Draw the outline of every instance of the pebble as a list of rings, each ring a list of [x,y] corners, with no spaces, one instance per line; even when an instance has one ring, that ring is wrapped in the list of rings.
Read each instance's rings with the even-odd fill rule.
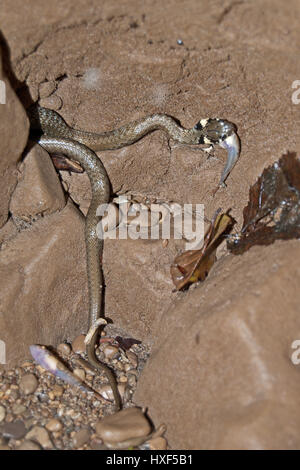
[[[108,344],[103,348],[104,355],[109,359],[113,359],[119,356],[119,349],[115,346]]]
[[[89,441],[90,435],[88,429],[81,429],[81,430],[75,433],[72,438],[73,447],[76,448],[82,447],[85,444]]]
[[[85,342],[84,344],[85,337],[82,333],[81,335],[77,336],[72,343],[72,348],[74,353],[84,353],[86,348],[85,347]]]
[[[128,374],[128,385],[131,387],[135,387],[137,380],[136,376],[133,374]]]
[[[137,368],[138,364],[138,360],[137,355],[130,351],[127,351],[126,354],[127,357],[130,362],[134,368]]]
[[[5,423],[2,429],[2,433],[4,437],[15,439],[21,439],[26,433],[26,428],[24,422],[20,420],[17,420],[17,421],[9,423]]]
[[[0,422],[2,422],[5,418],[6,414],[6,410],[4,406],[0,405]]]
[[[48,431],[52,432],[56,432],[61,430],[62,429],[62,425],[60,421],[58,419],[52,418],[54,419],[50,419],[47,423],[46,426],[45,426]]]
[[[62,343],[58,345],[57,350],[60,353],[64,355],[69,356],[71,353],[71,348],[69,344],[65,343]]]
[[[34,426],[26,435],[26,439],[37,441],[42,447],[44,449],[52,449],[53,445],[49,437],[49,435],[46,429],[40,426]]]
[[[12,407],[12,412],[16,415],[22,415],[27,409],[24,405],[20,404],[14,404]]]
[[[151,425],[140,408],[135,407],[122,410],[112,415],[106,416],[96,424],[96,433],[103,441],[108,448],[125,449],[132,446],[137,446],[146,441],[151,431]]]
[[[35,392],[39,384],[37,379],[34,374],[28,373],[30,374],[27,374],[23,375],[20,381],[20,385],[19,386],[21,391],[26,395],[27,395],[31,394]]]
[[[77,376],[80,380],[84,381],[86,376],[85,371],[83,369],[79,368],[75,368],[73,372],[75,376]]]
[[[24,440],[22,444],[17,447],[17,450],[41,450],[41,446],[37,443],[30,440]]]
[[[41,98],[39,102],[39,105],[46,108],[50,108],[58,111],[62,106],[62,99],[57,95],[52,95],[50,96],[45,98]]]
[[[111,386],[108,384],[104,384],[100,386],[98,390],[100,394],[101,395],[106,399],[110,401],[114,401],[114,397]],[[120,384],[118,384],[118,390],[121,397],[122,399],[123,397],[125,392],[126,386],[125,382]]]
[[[63,387],[60,385],[55,384],[52,389],[52,391],[55,397],[61,397],[63,395],[64,391],[64,387]]]

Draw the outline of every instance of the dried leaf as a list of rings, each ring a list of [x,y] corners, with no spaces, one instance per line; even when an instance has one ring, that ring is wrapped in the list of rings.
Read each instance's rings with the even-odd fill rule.
[[[249,201],[243,212],[244,220],[241,232],[228,237],[227,245],[229,250],[235,254],[240,254],[246,251],[253,245],[267,245],[271,244],[278,239],[291,239],[300,237],[300,158],[294,153],[287,153],[271,166],[265,169],[254,185],[250,188],[249,195]]]
[[[83,173],[83,169],[80,165],[80,164],[72,160],[71,160],[64,156],[55,154],[52,154],[51,157],[54,165],[56,169],[64,171],[68,171],[78,173]]]
[[[116,336],[115,339],[118,343],[121,348],[126,351],[127,350],[128,350],[135,344],[141,344],[141,341],[136,339],[130,338],[124,338],[120,336]]]
[[[227,214],[220,214],[220,208],[215,214],[205,235],[202,248],[198,250],[189,250],[184,252],[176,257],[173,264],[170,269],[172,279],[177,290],[185,288],[191,283],[199,281],[204,281],[216,259],[216,255],[215,251],[222,240],[224,235],[230,230],[234,222],[231,216]]]

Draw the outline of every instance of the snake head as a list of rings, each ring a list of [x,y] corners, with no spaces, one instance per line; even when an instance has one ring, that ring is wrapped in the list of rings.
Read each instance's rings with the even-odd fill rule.
[[[204,119],[198,122],[194,128],[196,132],[199,132],[199,144],[218,144],[223,148],[227,150],[227,160],[220,179],[219,187],[224,186],[224,182],[234,166],[239,157],[240,151],[240,140],[237,134],[237,130],[236,125],[226,120],[216,118],[214,119]]]
[[[196,124],[195,127],[196,130],[201,132],[201,135],[199,143],[210,144],[219,144],[233,134],[235,134],[237,130],[236,125],[226,120],[216,118],[212,119],[203,119]]]

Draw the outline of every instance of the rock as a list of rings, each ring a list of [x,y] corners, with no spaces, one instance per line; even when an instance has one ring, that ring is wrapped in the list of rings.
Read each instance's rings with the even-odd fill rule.
[[[111,386],[108,384],[102,384],[99,388],[98,390],[101,395],[106,399],[112,401],[114,400],[114,398]],[[121,397],[123,399],[125,392],[126,388],[126,384],[122,383],[120,384],[118,384],[118,390]]]
[[[44,216],[62,209],[66,204],[65,196],[58,176],[48,153],[43,148],[36,144],[28,153],[25,158],[20,169],[17,186],[13,194],[10,205],[10,212],[15,216],[26,219],[42,215]]]
[[[20,420],[16,420],[18,421],[7,423],[6,423],[2,426],[2,430],[0,427],[0,432],[2,432],[3,436],[10,439],[10,438],[15,439],[21,439],[26,433],[26,428],[24,422]]]
[[[81,381],[84,381],[86,377],[86,374],[84,370],[80,368],[76,368],[73,370],[73,374],[78,377]]]
[[[172,287],[169,271],[170,265],[173,260],[172,251],[175,245],[170,241],[168,252],[162,248],[160,240],[112,240],[106,239],[104,243],[104,259],[103,266],[106,283],[106,310],[114,313],[113,321],[124,329],[127,335],[140,340],[144,339],[148,342],[152,332],[152,326],[158,312],[162,312],[170,303],[172,296]],[[122,294],[116,302],[116,290],[122,285]],[[130,315],[123,314],[130,311]],[[116,258],[116,249],[119,253]]]
[[[40,450],[42,449],[40,445],[38,443],[28,440],[24,440],[23,443],[18,446],[16,450]]]
[[[89,441],[90,435],[88,429],[81,429],[80,431],[76,432],[72,438],[73,447],[76,448],[82,447],[85,444]]]
[[[136,354],[131,351],[126,351],[126,355],[127,357],[134,369],[136,369],[138,365],[138,359]]]
[[[27,142],[29,125],[25,112],[10,84],[8,79],[3,70],[2,64],[8,60],[6,48],[2,48],[2,41],[0,47],[0,94],[0,120],[1,124],[0,129],[0,177],[1,181],[0,190],[0,228],[4,225],[8,216],[9,203],[11,195],[15,187],[17,179],[17,169],[16,165],[19,160]],[[4,98],[5,103],[1,100]]]
[[[16,415],[22,415],[27,410],[26,406],[25,406],[21,404],[14,404],[12,407],[12,412]]]
[[[118,347],[108,344],[103,348],[104,356],[105,354],[106,358],[111,359],[118,357],[120,353]]]
[[[34,426],[26,435],[26,439],[36,441],[40,444],[43,449],[52,449],[53,445],[49,437],[49,435],[46,429],[40,426]]]
[[[23,375],[20,381],[20,385],[19,386],[21,391],[26,395],[27,395],[31,394],[35,392],[39,384],[37,379],[34,374],[26,374],[24,375]]]
[[[62,396],[64,391],[64,387],[60,385],[56,384],[54,385],[53,386],[52,390],[54,397],[60,397]]]
[[[299,368],[291,362],[292,342],[299,338],[296,331],[300,331],[299,302],[299,266],[300,248],[299,241],[276,242],[268,247],[254,247],[242,256],[226,256],[215,265],[214,270],[206,282],[179,296],[177,301],[156,327],[157,342],[139,380],[134,401],[146,405],[154,422],[161,420],[168,423],[168,441],[172,449],[295,449],[300,447],[300,397],[298,392]]]
[[[0,424],[5,418],[6,414],[6,410],[4,406],[0,405]]]
[[[70,201],[61,212],[55,213],[38,220],[25,230],[20,231],[17,236],[5,244],[0,253],[0,309],[3,313],[0,317],[1,340],[5,342],[6,346],[7,368],[30,357],[29,344],[50,344],[54,346],[69,337],[73,337],[81,331],[87,329],[88,317],[87,283],[84,235],[84,219]],[[16,328],[19,322],[20,311],[22,314],[22,328]]]
[[[86,348],[85,347],[85,342],[84,344],[85,337],[86,336],[81,334],[74,339],[72,343],[72,348],[74,353],[84,353]]]
[[[71,354],[71,348],[69,344],[65,343],[62,343],[57,346],[57,351],[62,354],[68,356]]]
[[[132,446],[137,446],[146,440],[151,431],[151,425],[143,413],[140,408],[128,408],[109,416],[107,416],[96,424],[96,433],[103,441],[108,448],[112,448],[125,449]]]
[[[54,419],[49,420],[45,426],[48,431],[52,432],[56,432],[61,430],[62,429],[62,425],[60,421],[58,419],[52,418]]]
[[[57,95],[54,94],[46,98],[42,98],[39,102],[39,104],[43,107],[52,109],[56,110],[60,110],[60,109],[62,106],[62,102],[61,98]]]

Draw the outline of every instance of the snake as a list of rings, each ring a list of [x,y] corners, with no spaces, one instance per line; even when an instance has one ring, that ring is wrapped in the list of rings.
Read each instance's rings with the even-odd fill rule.
[[[51,154],[61,154],[79,163],[88,175],[92,192],[92,197],[86,218],[85,227],[86,260],[88,281],[89,303],[89,331],[85,341],[88,360],[93,367],[106,375],[109,380],[117,411],[122,405],[115,376],[108,366],[97,359],[95,348],[97,338],[99,331],[99,324],[105,323],[103,309],[104,282],[102,268],[103,240],[98,237],[96,229],[99,222],[97,211],[98,205],[108,203],[110,199],[110,182],[105,167],[95,152],[108,150],[119,149],[132,144],[151,132],[157,130],[163,130],[169,138],[182,144],[191,145],[207,144],[212,146],[218,144],[228,151],[227,160],[221,176],[219,186],[223,186],[227,177],[238,159],[240,149],[239,140],[235,124],[223,119],[216,118],[202,119],[192,128],[188,129],[182,127],[176,119],[166,114],[153,114],[128,123],[116,129],[101,133],[95,133],[77,129],[70,127],[56,111],[33,104],[28,111],[31,127],[31,138]]]

